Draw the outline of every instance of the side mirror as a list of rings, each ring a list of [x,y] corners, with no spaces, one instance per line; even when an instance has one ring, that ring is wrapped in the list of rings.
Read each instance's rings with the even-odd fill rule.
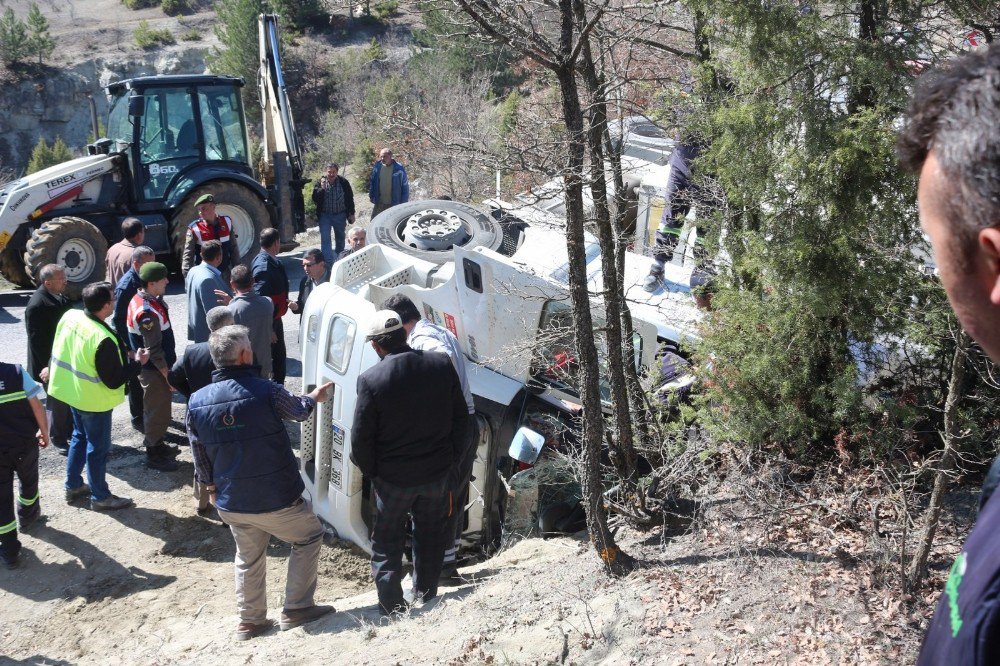
[[[542,450],[545,440],[544,436],[537,432],[527,427],[520,427],[512,440],[508,453],[510,457],[521,462],[532,466],[537,460]]]
[[[128,107],[128,113],[130,117],[141,117],[144,115],[145,107],[145,98],[141,95],[133,95],[129,98]]]

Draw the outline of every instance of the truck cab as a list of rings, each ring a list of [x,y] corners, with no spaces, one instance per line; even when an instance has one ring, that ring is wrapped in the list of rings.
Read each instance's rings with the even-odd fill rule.
[[[516,431],[540,413],[567,425],[579,412],[568,290],[568,264],[565,239],[559,227],[521,220],[519,243],[501,248],[458,246],[447,249],[449,259],[442,262],[420,258],[427,253],[375,243],[333,264],[330,282],[314,289],[302,314],[303,391],[332,380],[335,387],[331,401],[321,404],[302,428],[300,469],[313,510],[342,537],[370,551],[369,533],[374,512],[369,480],[350,461],[352,425],[358,376],[380,360],[363,335],[382,301],[399,292],[411,298],[425,318],[454,332],[465,355],[481,434],[465,518],[465,545],[490,550],[500,539],[506,481],[516,470],[516,463],[505,455]],[[652,297],[640,288],[649,261],[636,254],[627,263],[628,299],[635,302],[633,310],[637,367],[652,367],[662,342],[682,343],[696,339],[698,317],[682,267],[672,266],[675,287]],[[444,218],[471,208],[448,201],[409,203],[413,220],[425,222],[436,215]],[[595,319],[600,323],[600,251],[595,239],[589,237],[587,252]],[[389,227],[406,227],[406,219]]]

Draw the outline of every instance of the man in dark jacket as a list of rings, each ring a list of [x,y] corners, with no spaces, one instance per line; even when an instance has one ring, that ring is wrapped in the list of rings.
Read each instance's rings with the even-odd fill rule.
[[[188,400],[193,393],[212,383],[212,373],[217,369],[211,357],[208,341],[189,345],[168,374],[169,384]],[[233,313],[225,306],[217,306],[206,313],[206,320],[209,331],[213,332],[225,326],[234,325]],[[209,494],[195,476],[193,490],[196,501],[196,508],[199,515],[206,515],[210,508]]]
[[[296,301],[289,303],[289,309],[294,313],[302,314],[307,300],[312,291],[320,284],[328,282],[329,278],[329,273],[326,262],[321,251],[314,248],[305,252],[302,261],[302,266],[305,274],[299,284],[298,293]]]
[[[63,294],[67,281],[64,269],[56,264],[43,265],[39,275],[41,284],[32,295],[26,307],[24,316],[28,342],[28,361],[26,370],[33,379],[43,383],[48,381],[48,366],[57,325],[64,313],[72,307]],[[47,396],[45,403],[50,439],[54,446],[65,456],[68,451],[68,441],[73,429],[71,410],[66,404],[54,397]]]
[[[351,459],[371,481],[376,501],[376,515],[372,533],[372,565],[381,614],[388,615],[406,608],[401,585],[406,516],[411,513],[413,522],[413,580],[412,601],[427,601],[436,596],[446,542],[445,527],[448,514],[448,479],[467,446],[468,410],[455,369],[446,353],[414,351],[406,342],[407,333],[398,315],[389,309],[376,312],[367,336],[382,362],[362,373],[357,382],[357,398],[351,442]]]
[[[315,185],[312,194],[312,199],[316,206],[322,251],[328,265],[332,264],[344,249],[346,225],[355,223],[355,205],[353,191],[348,180],[338,175],[339,165],[332,162],[326,166],[326,173]],[[336,243],[335,248],[331,249],[331,228],[334,232]]]
[[[917,195],[921,226],[931,241],[940,278],[960,322],[994,362],[1000,362],[1000,233],[997,223],[1000,219],[1000,143],[996,139],[1000,116],[1000,104],[996,95],[996,83],[1000,78],[1000,46],[992,45],[988,49],[972,52],[943,64],[921,79],[911,105],[908,122],[899,143],[902,165],[919,175]],[[1000,494],[994,493],[985,503],[952,568],[919,655],[918,666],[989,665],[1000,662]]]
[[[193,393],[188,405],[187,428],[198,481],[204,485],[223,520],[230,528],[236,544],[236,590],[240,622],[236,634],[237,640],[248,640],[268,630],[274,623],[268,620],[265,583],[267,546],[272,535],[291,544],[284,603],[280,621],[281,630],[293,628],[333,611],[333,607],[314,605],[318,560],[324,529],[301,497],[304,487],[283,420],[305,421],[318,403],[329,399],[332,381],[304,396],[294,397],[282,387],[259,376],[245,326],[225,326],[212,333],[208,343],[213,363],[220,369],[213,373],[213,383]]]
[[[139,271],[144,264],[155,259],[155,254],[149,246],[137,246],[132,253],[132,261],[129,270],[125,272],[115,287],[114,294],[114,311],[112,317],[113,326],[120,340],[129,345],[129,334],[127,324],[127,313],[129,304],[142,286],[139,276]],[[127,383],[127,393],[132,426],[141,433],[144,429],[143,420],[143,390],[138,377],[134,377]]]
[[[280,238],[278,230],[269,227],[260,233],[261,252],[253,260],[251,270],[255,282],[254,291],[259,295],[270,298],[274,306],[273,318],[272,353],[272,367],[273,381],[283,385],[286,374],[286,348],[282,321],[281,317],[288,311],[289,283],[286,271],[277,256],[280,249]]]

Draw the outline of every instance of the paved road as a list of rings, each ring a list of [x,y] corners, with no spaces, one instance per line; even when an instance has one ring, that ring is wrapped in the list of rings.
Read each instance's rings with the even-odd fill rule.
[[[23,320],[25,307],[33,291],[28,290],[0,291],[0,361],[25,364],[27,359],[27,338]],[[131,428],[127,402],[113,410],[113,448],[111,458],[135,458],[137,464],[144,453],[141,449],[142,436]],[[172,323],[175,327],[176,349],[179,357],[187,344],[187,306],[183,280],[179,273],[171,275],[166,298]],[[294,393],[301,388],[301,352],[298,341],[299,327],[299,316],[289,312],[284,318],[284,328],[288,357],[286,387]],[[304,247],[279,256],[288,274],[293,299],[296,293],[299,281],[303,275],[301,260]],[[173,424],[167,436],[167,440],[179,445],[185,443],[183,424],[185,404],[183,397],[174,395]],[[41,455],[40,468],[43,475],[58,475],[63,468],[65,459],[50,448]],[[190,482],[190,465],[182,465],[180,471],[163,475],[164,489],[177,483]],[[290,434],[295,433],[293,441],[297,441],[298,424],[289,427]],[[182,454],[181,462],[190,459],[186,449]],[[113,483],[112,492],[117,492]],[[165,477],[176,477],[170,481]]]

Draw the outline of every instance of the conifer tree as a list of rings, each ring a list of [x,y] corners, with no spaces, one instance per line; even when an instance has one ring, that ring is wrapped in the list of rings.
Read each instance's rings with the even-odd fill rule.
[[[39,65],[45,57],[50,57],[55,48],[55,42],[49,34],[49,24],[36,3],[32,2],[27,19],[27,27],[29,31],[28,50],[32,55],[37,55]]]
[[[27,28],[24,22],[16,16],[13,9],[8,7],[0,17],[0,62],[8,68],[20,62],[29,52],[29,37]]]

